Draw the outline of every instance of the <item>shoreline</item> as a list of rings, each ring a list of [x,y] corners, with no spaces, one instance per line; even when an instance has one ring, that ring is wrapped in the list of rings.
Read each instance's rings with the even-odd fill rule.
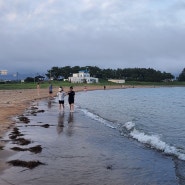
[[[39,153],[35,154],[30,152],[26,152],[20,151],[13,154],[11,150],[12,146],[21,146],[18,144],[14,145],[11,141],[6,144],[4,149],[0,154],[4,156],[1,159],[3,165],[5,163],[4,169],[2,168],[1,173],[0,184],[33,184],[37,185],[44,184],[58,184],[62,183],[67,185],[84,184],[92,185],[95,184],[128,184],[171,184],[176,185],[176,176],[174,168],[174,162],[171,157],[164,156],[154,150],[151,150],[141,146],[141,144],[121,135],[119,131],[106,126],[100,122],[84,115],[84,113],[77,108],[74,114],[69,112],[69,106],[66,105],[66,110],[63,112],[58,111],[57,100],[51,100],[52,106],[48,106],[49,99],[47,98],[31,103],[31,107],[25,110],[24,115],[27,115],[31,122],[26,126],[21,122],[15,125],[19,130],[20,133],[24,134],[24,138],[33,142],[22,148],[28,148],[39,144],[43,150]],[[28,162],[35,160],[47,165],[38,167],[32,170],[12,166],[5,162],[12,160],[20,160]],[[30,111],[34,104],[40,110],[46,110],[40,114],[32,115]],[[9,139],[9,133],[12,131],[8,131],[3,139]],[[105,91],[99,90],[92,94],[101,94]],[[43,124],[48,124],[51,126],[47,128],[42,127]],[[78,95],[86,96],[86,92],[83,92]],[[9,152],[10,158],[5,153],[6,151]],[[120,89],[121,94],[126,92]],[[77,102],[79,100],[77,96]]]
[[[11,128],[12,128],[15,123],[12,118],[22,114],[30,105],[31,103],[32,102],[46,98],[49,98],[49,93],[48,88],[41,88],[38,93],[38,89],[34,89],[4,90],[0,90],[0,98],[1,96],[0,103],[0,107],[1,111],[0,118],[0,138],[2,138],[5,133]],[[121,85],[108,85],[106,86],[106,90],[118,89],[135,88],[151,88],[164,87],[162,86],[147,86],[139,85],[135,86],[127,85],[123,85],[119,84]],[[105,90],[103,85],[101,86],[97,85],[93,85],[93,86],[82,86],[74,86],[74,90],[75,92],[86,91],[101,90]],[[58,87],[54,87],[53,90],[53,97],[55,97],[58,91]],[[63,87],[63,88],[66,93],[69,89],[69,87]],[[4,146],[3,145],[0,141],[0,147]]]
[[[20,115],[29,107],[31,102],[38,100],[44,99],[49,97],[48,89],[44,88],[45,89],[40,89],[39,95],[37,89],[30,89],[10,90],[0,90],[0,97],[1,95],[0,104],[1,113],[0,116],[0,138],[4,137],[3,136],[15,123],[12,118],[16,116]],[[131,88],[128,86],[114,85],[116,86],[106,86],[106,90],[112,89],[116,89]],[[103,86],[87,86],[87,87],[86,91],[99,90],[103,90]],[[84,86],[74,86],[74,91],[77,92],[84,91]],[[57,96],[56,95],[58,91],[58,88],[55,87],[53,90],[53,96]],[[69,90],[69,87],[64,87],[65,92]],[[2,145],[4,144],[0,143],[0,147],[4,146]]]
[[[45,99],[50,97],[48,88],[40,88],[38,93],[38,89],[29,89],[9,90],[0,90],[0,97],[1,95],[0,104],[1,113],[0,116],[0,139],[4,139],[3,138],[8,131],[15,126],[16,122],[16,121],[13,120],[13,118],[23,114],[25,110],[29,108],[33,102],[40,100]],[[8,165],[4,163],[5,160],[15,152],[4,150],[4,148],[6,145],[6,141],[1,140],[0,143],[0,174],[6,169],[8,168]],[[87,91],[100,90],[104,90],[104,86],[88,86],[87,85],[86,90],[84,86],[74,86],[74,91],[77,92]],[[129,88],[129,86],[124,86],[117,85],[113,86],[106,86],[106,90],[113,89],[118,89]],[[58,87],[54,87],[53,90],[53,97],[55,97],[58,91]],[[63,88],[65,92],[69,91],[69,87],[63,87]]]

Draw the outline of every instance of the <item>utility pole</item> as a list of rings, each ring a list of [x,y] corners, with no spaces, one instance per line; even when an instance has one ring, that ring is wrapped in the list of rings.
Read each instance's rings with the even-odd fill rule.
[[[34,85],[35,83],[35,72],[34,74]]]
[[[17,84],[18,82],[18,77],[19,73],[18,72],[16,73],[17,79]]]

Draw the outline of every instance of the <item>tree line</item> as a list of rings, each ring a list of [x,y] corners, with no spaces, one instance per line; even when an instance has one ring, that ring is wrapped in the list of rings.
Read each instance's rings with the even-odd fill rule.
[[[175,77],[170,73],[162,72],[158,70],[155,70],[151,68],[128,68],[120,69],[122,68],[114,69],[109,69],[111,68],[106,69],[102,69],[96,66],[86,66],[82,67],[78,66],[70,67],[72,66],[67,66],[63,67],[52,67],[49,71],[48,69],[46,75],[48,79],[51,79],[51,77],[55,80],[69,79],[67,78],[71,76],[72,76],[73,73],[78,73],[79,71],[86,70],[90,73],[90,76],[97,78],[105,80],[110,79],[124,79],[127,81],[134,81],[149,82],[153,82],[172,81]],[[185,68],[184,68],[177,78],[178,81],[185,81]],[[39,81],[39,75],[38,77],[36,76],[35,78],[29,77],[24,80],[29,82],[34,81]]]
[[[64,79],[68,79],[68,77],[72,76],[73,73],[77,73],[82,70],[87,70],[90,74],[90,76],[98,78],[107,80],[108,79],[124,79],[127,81],[136,81],[151,82],[171,81],[175,77],[170,73],[163,72],[149,68],[128,68],[120,69],[122,68],[114,69],[109,69],[111,68],[106,69],[102,69],[96,66],[87,66],[83,67],[77,66],[72,67],[70,66],[66,66],[64,67],[53,67],[49,70],[47,71],[46,75],[50,80],[51,76],[54,80]],[[182,77],[179,76],[179,79],[182,79]],[[185,74],[185,70],[184,68],[184,72]]]
[[[178,81],[185,81],[185,67],[180,74],[178,78]]]

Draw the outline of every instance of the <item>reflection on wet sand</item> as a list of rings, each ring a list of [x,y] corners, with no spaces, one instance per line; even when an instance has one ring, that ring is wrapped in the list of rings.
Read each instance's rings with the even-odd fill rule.
[[[52,105],[52,103],[50,99],[48,102],[48,109],[51,109]]]
[[[68,121],[69,125],[71,122],[72,124],[74,120],[73,116],[73,113],[71,111],[69,114]]]
[[[73,113],[71,112],[70,111],[68,118],[68,125],[67,134],[68,136],[72,136],[74,133],[73,125],[74,119]]]
[[[55,103],[56,105],[55,100],[54,98],[48,98],[48,106],[47,104],[48,108],[48,109],[52,109],[51,108],[56,106]]]
[[[57,132],[58,134],[62,134],[60,133],[65,132],[67,136],[72,136],[74,133],[74,127],[73,125],[74,121],[74,117],[73,113],[70,112],[67,119],[65,121],[65,113],[63,112],[59,112],[58,117]]]
[[[63,133],[64,125],[64,112],[60,112],[58,116],[58,120],[57,131],[59,135],[62,131]]]

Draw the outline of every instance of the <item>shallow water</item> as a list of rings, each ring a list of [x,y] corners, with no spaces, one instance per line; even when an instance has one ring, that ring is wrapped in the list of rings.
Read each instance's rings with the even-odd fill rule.
[[[121,133],[125,136],[131,137],[139,141],[139,142],[147,144],[156,149],[169,155],[169,154],[174,156],[182,160],[185,160],[185,136],[184,138],[185,130],[185,88],[175,87],[177,88],[150,88],[130,89],[103,91],[89,92],[84,95],[83,93],[79,94],[77,98],[78,100],[78,105],[83,109],[84,113],[92,118],[96,118],[110,126],[119,129]]]
[[[58,107],[57,100],[50,101],[46,100],[38,102],[37,107],[41,110],[45,110],[44,114],[39,112],[36,116],[30,115],[29,110],[25,114],[32,121],[28,124],[16,123],[21,133],[25,134],[23,138],[31,139],[32,142],[30,146],[40,145],[44,148],[40,154],[35,154],[28,152],[18,152],[6,160],[18,159],[25,160],[38,160],[46,164],[31,170],[20,167],[12,167],[6,170],[0,177],[0,184],[28,185],[47,184],[45,185],[62,184],[73,185],[82,184],[131,185],[169,185],[184,184],[184,161],[179,159],[173,154],[170,156],[154,147],[150,143],[154,140],[154,136],[159,137],[158,141],[164,141],[163,145],[172,145],[167,142],[174,139],[167,139],[163,140],[163,132],[157,133],[157,130],[168,127],[168,123],[164,123],[157,129],[152,124],[153,120],[151,114],[156,114],[155,111],[148,110],[152,103],[158,107],[160,107],[156,101],[156,94],[160,93],[160,89],[131,89],[103,91],[82,92],[76,94],[76,108],[74,113],[70,113],[67,105],[64,113],[58,111]],[[148,138],[148,142],[140,141],[134,136],[138,134],[140,138],[150,136],[153,138]],[[9,142],[5,148],[9,151],[11,147],[16,145]],[[39,125],[50,124],[50,128],[44,128]],[[181,142],[181,150],[183,150],[183,142]],[[153,92],[152,99],[149,95]],[[163,118],[157,118],[162,122]],[[182,107],[181,101],[178,106]],[[174,147],[177,148],[174,140]],[[157,108],[156,112],[162,112],[158,110]],[[144,97],[145,101],[141,99]]]

